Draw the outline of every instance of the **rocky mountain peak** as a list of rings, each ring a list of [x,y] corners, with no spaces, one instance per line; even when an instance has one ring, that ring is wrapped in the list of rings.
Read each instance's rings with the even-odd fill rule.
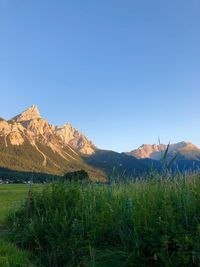
[[[179,150],[183,149],[188,150],[192,150],[199,149],[199,148],[190,142],[187,142],[183,141],[176,144],[173,144],[171,145],[169,150],[177,150],[181,149]]]
[[[127,153],[127,154],[135,157],[140,159],[147,158],[153,159],[156,160],[160,160],[162,157],[163,152],[167,149],[167,145],[162,144],[156,145],[145,144],[139,147],[139,148]],[[183,154],[188,153],[186,154],[190,153],[190,154],[195,152],[195,156],[197,153],[199,156],[200,151],[199,148],[190,142],[187,142],[183,141],[178,143],[172,144],[170,144],[168,151],[169,154],[174,154],[181,153]]]
[[[83,154],[89,155],[94,154],[95,150],[95,147],[91,141],[86,138],[83,134],[73,127],[70,123],[67,123],[62,126],[57,126],[55,129],[57,134],[62,140],[65,144],[69,145],[73,148],[77,150]]]
[[[152,144],[144,144],[139,147],[139,148],[132,151],[128,153],[127,154],[131,155],[137,158],[154,158],[161,155],[161,151],[164,151],[166,149],[166,145],[162,144],[156,145],[157,144],[150,145]]]
[[[10,120],[5,122],[0,120],[1,125],[0,126],[0,132],[8,135],[11,131],[14,132],[19,131],[20,135],[27,139],[32,143],[36,141],[41,143],[44,145],[57,145],[61,148],[69,146],[76,151],[86,155],[91,155],[95,153],[96,148],[91,141],[87,139],[85,135],[80,132],[69,123],[67,123],[62,126],[52,126],[49,122],[42,118],[38,109],[36,105],[32,105],[32,106]],[[14,129],[13,125],[17,125]]]
[[[32,105],[32,106],[21,113],[13,118],[11,119],[17,122],[21,122],[30,120],[34,119],[38,119],[42,117],[41,116],[37,106],[36,105]]]

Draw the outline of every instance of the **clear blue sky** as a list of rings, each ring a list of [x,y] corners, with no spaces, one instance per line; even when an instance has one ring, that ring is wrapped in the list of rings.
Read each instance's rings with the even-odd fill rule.
[[[38,105],[43,116],[54,124],[62,124],[69,121],[88,136],[97,146],[118,151],[128,151],[144,143],[156,143],[159,137],[164,142],[191,141],[200,146],[200,0],[170,0],[166,1],[156,0],[83,0],[0,0],[0,117],[9,118],[34,103]]]

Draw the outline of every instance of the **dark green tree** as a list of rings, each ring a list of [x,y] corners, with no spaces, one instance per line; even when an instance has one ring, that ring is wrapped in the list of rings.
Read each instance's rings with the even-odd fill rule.
[[[71,181],[82,182],[89,182],[89,177],[88,173],[84,170],[79,170],[81,171],[70,172],[65,174],[64,176],[64,180],[66,181],[73,182]]]

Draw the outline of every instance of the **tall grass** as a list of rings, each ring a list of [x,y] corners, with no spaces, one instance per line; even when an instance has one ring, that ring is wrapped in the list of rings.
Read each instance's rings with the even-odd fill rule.
[[[0,239],[0,267],[35,267],[37,266],[33,264],[33,262],[32,256],[28,253],[24,251],[17,249],[14,245],[7,242],[1,238]],[[32,260],[32,261],[30,261],[31,258]]]
[[[75,266],[107,267],[150,266],[200,266],[200,176],[191,176],[185,177],[183,176],[165,180],[161,179],[128,183],[121,183],[109,185],[81,185],[77,183],[56,183],[46,186],[42,192],[38,193],[30,192],[29,197],[21,208],[9,215],[8,223],[12,233],[11,238],[17,245],[33,252],[40,260],[44,266]]]
[[[0,187],[0,267],[27,267],[38,266],[37,261],[31,254],[19,249],[14,245],[8,242],[6,239],[7,232],[6,217],[10,210],[13,205],[17,209],[20,205],[21,201],[25,198],[29,189],[29,185],[11,184],[1,184]],[[38,191],[41,187],[34,185],[34,189]]]

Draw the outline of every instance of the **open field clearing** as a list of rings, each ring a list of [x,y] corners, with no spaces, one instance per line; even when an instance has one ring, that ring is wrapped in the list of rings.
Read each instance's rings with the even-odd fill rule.
[[[1,184],[0,187],[0,224],[4,221],[5,217],[9,211],[9,210],[18,206],[19,206],[22,201],[24,201],[27,196],[28,192],[30,188],[30,185],[24,184]],[[40,185],[35,185],[33,186],[34,190],[38,190],[43,187]]]
[[[4,236],[7,231],[7,227],[5,223],[6,218],[9,212],[10,211],[18,207],[24,201],[27,196],[28,191],[31,185],[13,184],[1,184],[0,187],[0,267],[32,267],[34,266],[30,260],[33,257],[28,253],[19,249],[13,244],[6,240]],[[41,186],[34,185],[35,190],[40,190]]]

